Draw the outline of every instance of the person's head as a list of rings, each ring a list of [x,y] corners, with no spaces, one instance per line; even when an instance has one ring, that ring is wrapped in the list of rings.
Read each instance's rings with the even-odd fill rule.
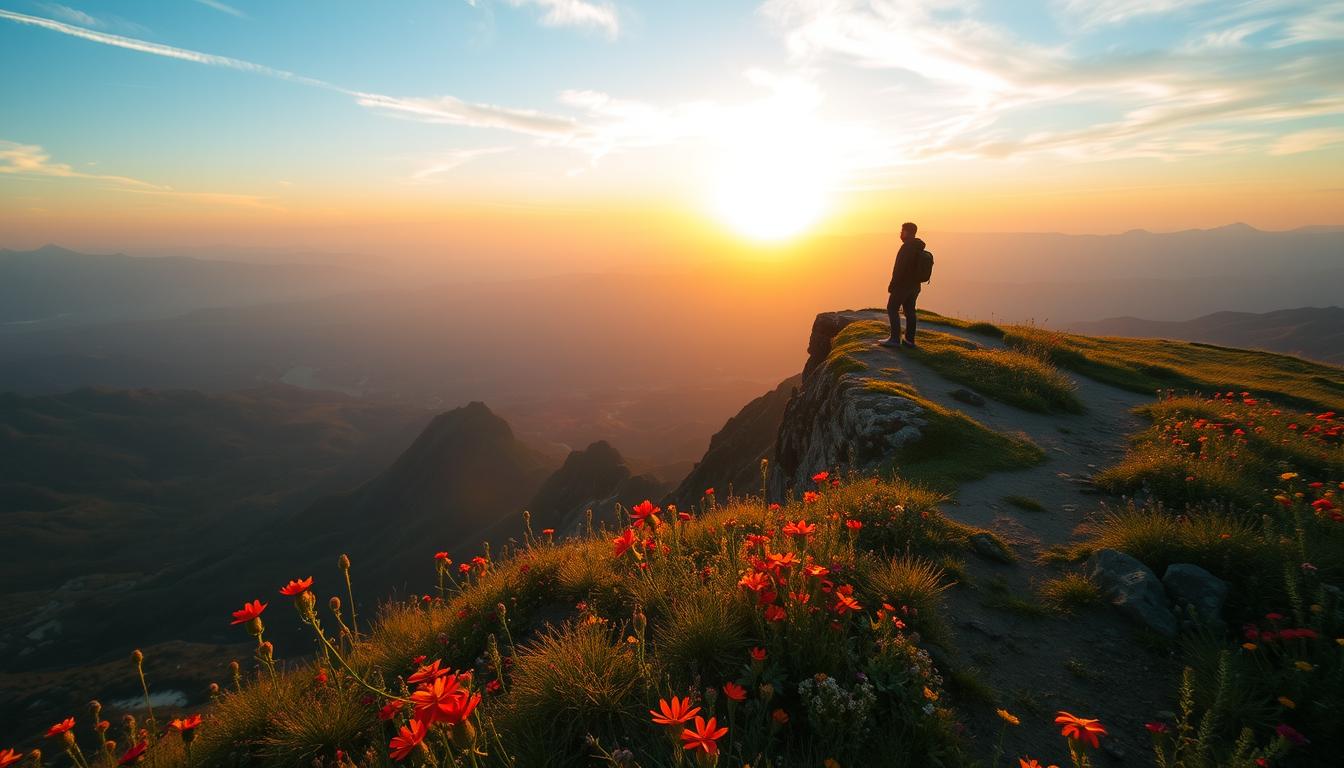
[[[900,239],[904,242],[914,238],[917,232],[917,225],[912,222],[906,222],[902,224],[900,235]]]

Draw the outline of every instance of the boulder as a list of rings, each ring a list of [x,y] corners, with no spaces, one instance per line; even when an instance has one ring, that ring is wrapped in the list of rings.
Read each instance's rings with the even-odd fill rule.
[[[1003,545],[1001,541],[987,532],[980,532],[970,535],[968,540],[974,552],[984,558],[1009,565],[1015,561],[1015,555]]]
[[[1161,580],[1173,602],[1184,611],[1192,614],[1194,619],[1203,624],[1218,628],[1223,627],[1222,614],[1228,591],[1228,583],[1195,564],[1170,564]]]
[[[1144,627],[1165,637],[1174,637],[1178,631],[1177,620],[1168,606],[1166,594],[1161,583],[1153,572],[1141,562],[1126,554],[1112,549],[1102,549],[1094,553],[1088,561],[1092,576],[1112,603],[1127,617]]]

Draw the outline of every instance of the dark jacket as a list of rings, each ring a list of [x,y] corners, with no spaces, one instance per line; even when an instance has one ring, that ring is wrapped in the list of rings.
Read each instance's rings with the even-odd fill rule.
[[[918,289],[920,285],[918,274],[920,256],[925,249],[925,242],[918,238],[912,238],[901,245],[894,264],[891,281],[888,288],[888,292],[905,294]]]

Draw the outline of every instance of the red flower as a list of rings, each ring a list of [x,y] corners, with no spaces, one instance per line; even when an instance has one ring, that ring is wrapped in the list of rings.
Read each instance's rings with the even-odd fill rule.
[[[479,703],[481,698],[479,694],[471,694],[468,690],[459,687],[457,674],[437,678],[423,685],[412,694],[411,698],[415,706],[416,719],[428,722],[443,722],[452,725],[460,722],[469,717]]]
[[[632,548],[636,541],[636,537],[632,528],[627,528],[623,534],[613,539],[613,557],[619,558]]]
[[[723,686],[723,690],[728,699],[735,702],[740,702],[745,701],[747,692],[745,688],[733,682],[728,682]]]
[[[398,699],[391,700],[379,710],[378,719],[385,721],[393,719],[401,710],[405,705],[405,702]]]
[[[661,508],[654,505],[647,499],[642,502],[634,506],[631,511],[631,516],[634,526],[638,528],[642,528],[646,521],[650,524],[655,527],[661,524],[661,520],[659,516],[661,512]]]
[[[704,491],[704,495],[711,496],[715,495],[715,490],[712,486]]]
[[[812,481],[819,485],[825,482],[829,477],[829,472],[823,471],[812,476]]]
[[[668,726],[676,726],[685,723],[700,712],[700,707],[691,707],[691,701],[689,697],[680,699],[674,695],[670,700],[659,699],[659,711],[649,710],[653,723]]]
[[[681,739],[685,742],[684,749],[692,751],[701,750],[707,755],[718,755],[718,750],[717,740],[727,734],[727,727],[719,728],[716,719],[712,717],[707,721],[703,718],[696,716],[694,723],[694,727],[685,729],[681,735]]]
[[[170,729],[177,731],[180,733],[190,731],[199,726],[202,722],[202,717],[199,713],[185,718],[171,720],[169,725]]]
[[[842,616],[849,612],[859,612],[862,608],[858,601],[848,594],[837,593],[837,600],[834,609],[835,613]]]
[[[1061,726],[1061,735],[1065,736],[1076,741],[1085,742],[1095,749],[1099,746],[1098,736],[1107,734],[1106,730],[1100,724],[1098,720],[1077,717],[1064,711],[1058,711],[1055,723]]]
[[[428,732],[428,724],[424,721],[413,719],[408,726],[402,726],[397,735],[393,737],[389,745],[389,755],[393,760],[400,761],[406,758],[424,739]]]
[[[325,669],[320,669],[314,677],[314,681],[320,685],[325,685],[328,681],[328,676]]]
[[[1331,500],[1327,498],[1321,498],[1311,503],[1311,506],[1318,511],[1325,512],[1335,509],[1335,506]]]
[[[817,528],[817,524],[809,524],[802,520],[786,523],[781,530],[787,535],[798,537],[807,537],[813,535]]]
[[[447,565],[451,563],[451,559],[446,551],[440,551],[435,553],[434,559],[438,561],[446,561]]]
[[[754,662],[764,662],[767,657],[767,652],[765,648],[759,647],[754,647],[749,650],[750,659]]]
[[[550,537],[553,536],[555,532],[555,528],[545,528],[541,531],[543,535]]]
[[[471,563],[461,563],[458,568],[460,574],[465,575],[470,573],[471,569]]]
[[[12,749],[8,749],[0,750],[0,768],[6,768],[16,763],[22,759],[22,754]]]
[[[789,721],[789,717],[786,711],[782,709],[777,709],[772,712],[772,717],[775,722],[781,725],[787,724]]]
[[[313,579],[311,576],[306,579],[289,581],[287,585],[280,590],[280,594],[292,597],[300,595],[312,587]]]
[[[1311,742],[1308,739],[1295,729],[1287,724],[1280,724],[1275,729],[1277,734],[1292,744],[1298,746],[1302,746]]]
[[[858,531],[863,527],[863,523],[859,520],[849,519],[851,520],[846,520],[845,524],[847,528],[853,531]]]
[[[420,667],[416,672],[407,677],[407,683],[410,685],[416,685],[429,682],[439,678],[450,674],[450,669],[442,667],[440,660],[436,659],[431,664]]]
[[[812,503],[817,501],[821,496],[815,492],[811,491],[805,491],[804,494],[804,503]]]
[[[1170,729],[1165,723],[1157,722],[1145,723],[1145,728],[1153,733],[1167,733]]]
[[[768,507],[768,511],[778,511],[781,509],[781,505],[778,503],[771,503]]]
[[[745,575],[739,580],[738,585],[747,589],[758,593],[770,586],[770,581],[768,575],[754,571]]]
[[[768,605],[764,611],[764,617],[767,621],[774,622],[782,622],[787,616],[786,611],[781,607],[777,605]]]
[[[75,719],[71,717],[61,722],[51,726],[45,734],[45,738],[50,738],[61,735],[71,730],[75,724]]]
[[[137,763],[148,748],[149,744],[148,740],[142,740],[123,754],[119,760],[118,764],[123,766]]]
[[[266,608],[268,604],[263,603],[259,600],[255,600],[250,603],[245,603],[242,609],[232,613],[233,618],[232,625],[242,624],[260,617]]]

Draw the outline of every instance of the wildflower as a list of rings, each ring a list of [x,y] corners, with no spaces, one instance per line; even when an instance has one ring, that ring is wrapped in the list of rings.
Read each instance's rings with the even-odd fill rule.
[[[1323,497],[1312,502],[1311,507],[1320,512],[1327,512],[1333,510],[1335,507],[1334,503],[1329,499]]]
[[[22,759],[22,754],[12,749],[8,749],[0,750],[0,768],[7,768]]]
[[[459,573],[465,576],[470,573],[471,569],[471,563],[461,563],[458,567]]]
[[[715,489],[712,487],[705,489],[704,494],[706,496],[711,496],[715,495]]]
[[[396,761],[401,761],[411,754],[414,749],[422,743],[428,732],[428,724],[421,720],[413,719],[408,726],[402,726],[397,735],[393,737],[389,745],[389,756]]]
[[[830,569],[824,566],[813,564],[809,564],[804,567],[804,571],[809,577],[820,578],[830,574]]]
[[[1098,720],[1077,717],[1065,711],[1058,711],[1055,723],[1061,726],[1061,735],[1065,736],[1076,741],[1085,742],[1094,748],[1099,746],[1098,736],[1108,734]]]
[[[441,661],[437,659],[428,665],[419,667],[416,672],[407,677],[407,683],[411,685],[416,685],[429,682],[439,678],[450,674],[450,669],[441,667]],[[424,657],[417,657],[422,660]]]
[[[232,612],[233,620],[230,624],[235,625],[247,623],[249,632],[254,635],[259,635],[262,630],[260,618],[268,604],[255,600],[250,603],[245,603],[242,609]]]
[[[681,698],[674,696],[669,700],[659,699],[659,711],[649,710],[653,723],[668,726],[678,726],[688,721],[700,712],[700,707],[691,707],[691,701],[689,697]]]
[[[137,763],[141,757],[148,749],[149,743],[147,739],[140,741],[123,754],[119,760],[117,765],[131,765]]]
[[[1300,746],[1310,743],[1308,739],[1295,729],[1287,724],[1279,724],[1275,730],[1278,735],[1293,745]]]
[[[312,587],[314,579],[311,576],[305,579],[289,581],[287,585],[279,590],[283,596],[296,597],[304,593]]]
[[[540,532],[544,535],[548,537],[553,537],[555,533],[555,528],[545,528]]]
[[[1255,651],[1258,647],[1257,643],[1249,642],[1244,642],[1241,647],[1248,651]]]
[[[806,491],[804,494],[804,503],[813,503],[819,500],[820,496],[818,493],[811,491]]]
[[[44,735],[45,739],[63,735],[71,731],[75,724],[75,719],[70,717],[57,724],[52,725]]]
[[[767,652],[765,648],[759,647],[754,647],[749,650],[749,657],[753,663],[763,663],[767,657]]]
[[[848,529],[856,532],[860,530],[863,526],[863,522],[859,520],[849,519],[851,520],[846,520],[845,524]]]
[[[732,682],[728,682],[723,686],[723,690],[728,699],[734,702],[741,702],[746,700],[746,689],[738,684]]]
[[[817,528],[817,524],[809,524],[802,520],[795,522],[786,523],[780,530],[787,535],[798,537],[809,537],[814,534]]]
[[[837,600],[833,610],[838,614],[842,616],[849,612],[858,612],[863,608],[858,601],[848,594],[837,594]]]
[[[770,586],[770,578],[765,574],[757,571],[753,571],[743,576],[739,581],[738,585],[754,592],[759,593]]]
[[[778,511],[781,509],[781,505],[778,503],[772,503],[768,505],[768,511]]]
[[[397,699],[391,700],[379,710],[378,719],[385,721],[393,719],[401,710],[405,705],[404,701]]]
[[[1037,760],[1033,758],[1019,758],[1019,768],[1058,768],[1054,765],[1044,766]]]
[[[772,713],[772,718],[774,722],[780,725],[788,724],[789,720],[789,716],[785,710],[781,709],[775,709]]]
[[[931,702],[939,700],[939,695],[928,686],[924,686],[922,690],[924,698]]]
[[[712,717],[707,721],[703,718],[697,716],[694,721],[694,727],[683,730],[681,737],[684,742],[684,749],[691,751],[700,750],[706,755],[712,756],[718,754],[718,747],[717,740],[727,734],[728,730],[726,727],[719,728],[716,719]]]
[[[822,471],[812,476],[811,478],[813,482],[819,485],[825,482],[829,477],[829,472],[825,471]]]
[[[1280,475],[1280,480],[1285,481],[1289,481],[1294,479],[1298,477],[1298,473],[1294,472],[1285,472]]]
[[[498,694],[502,689],[502,683],[497,679],[492,679],[486,685],[485,690],[487,694]]]
[[[613,557],[618,558],[622,556],[634,546],[636,539],[633,528],[627,528],[623,534],[613,539]],[[635,556],[639,557],[637,551]]]
[[[635,527],[642,528],[647,521],[651,526],[656,527],[661,524],[661,520],[659,516],[661,512],[661,508],[654,505],[647,499],[642,502],[634,506],[631,511],[631,518]]]
[[[1170,730],[1167,724],[1159,722],[1150,722],[1145,724],[1145,728],[1151,732],[1157,734],[1166,733]]]
[[[1295,709],[1296,705],[1293,700],[1285,696],[1280,696],[1276,699],[1282,706],[1288,709]]]
[[[770,605],[765,608],[764,617],[768,622],[783,622],[787,616],[786,611],[781,607],[777,605]]]
[[[1005,722],[1010,725],[1015,726],[1021,725],[1018,717],[1003,709],[996,709],[996,714]]]
[[[328,676],[325,669],[320,669],[314,677],[314,681],[320,685],[325,685],[328,681]]]

